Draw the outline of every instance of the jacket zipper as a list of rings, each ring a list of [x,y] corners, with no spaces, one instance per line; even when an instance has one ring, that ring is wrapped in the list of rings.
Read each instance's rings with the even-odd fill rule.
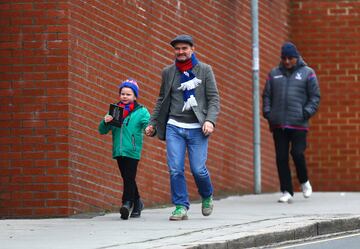
[[[283,108],[283,121],[282,123],[286,125],[287,123],[287,113],[288,109],[287,111],[288,97],[288,90],[290,79],[292,75],[291,73],[289,76],[286,76],[286,81],[285,94],[284,98],[285,100],[285,104]]]
[[[121,131],[120,129],[120,156],[122,156],[122,143],[123,131],[123,127],[120,127]]]
[[[120,136],[120,150],[121,152],[122,144],[122,139],[123,127],[121,127]],[[134,135],[132,133],[132,142],[134,151],[136,150],[135,139]],[[127,118],[126,124],[123,123],[123,125],[124,125],[128,126],[130,119],[132,113],[130,113]],[[135,111],[137,109],[139,108],[137,108],[132,111]]]
[[[136,136],[132,135],[132,140],[133,150],[136,151],[136,148],[135,137]]]

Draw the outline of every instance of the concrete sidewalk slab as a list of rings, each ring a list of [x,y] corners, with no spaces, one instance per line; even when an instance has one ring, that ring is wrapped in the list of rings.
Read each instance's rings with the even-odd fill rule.
[[[173,208],[144,209],[141,218],[125,220],[121,220],[118,214],[113,213],[88,219],[63,218],[59,219],[24,219],[0,220],[0,234],[1,248],[12,249],[28,248],[33,249],[55,249],[72,248],[76,249],[163,248],[244,248],[264,245],[282,241],[303,238],[347,230],[360,229],[360,193],[319,193],[315,192],[310,199],[304,199],[301,193],[295,193],[294,203],[290,204],[277,203],[278,194],[269,194],[234,196],[215,201],[215,208],[212,216],[204,217],[201,213],[201,204],[193,204],[188,214],[190,220],[182,221],[169,221],[168,218]]]

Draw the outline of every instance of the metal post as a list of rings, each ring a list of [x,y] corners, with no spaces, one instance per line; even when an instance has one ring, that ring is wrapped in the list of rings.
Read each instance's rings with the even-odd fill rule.
[[[252,0],[251,3],[252,25],[252,43],[253,65],[253,124],[254,128],[253,129],[254,151],[253,153],[254,173],[254,194],[261,194],[261,169],[260,133],[260,123],[259,100],[259,44],[258,17],[258,0]]]

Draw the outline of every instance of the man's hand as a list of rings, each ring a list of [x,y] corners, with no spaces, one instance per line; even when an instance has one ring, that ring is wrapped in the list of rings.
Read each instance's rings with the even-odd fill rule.
[[[153,126],[152,125],[148,125],[145,129],[145,134],[148,136],[152,136],[154,134],[155,130]]]
[[[112,116],[107,114],[108,115],[105,115],[104,119],[105,123],[111,122],[113,119],[113,117]]]
[[[212,124],[210,121],[209,121],[205,121],[202,127],[202,130],[205,136],[207,136],[211,134],[212,132],[213,134],[214,128],[213,122]]]

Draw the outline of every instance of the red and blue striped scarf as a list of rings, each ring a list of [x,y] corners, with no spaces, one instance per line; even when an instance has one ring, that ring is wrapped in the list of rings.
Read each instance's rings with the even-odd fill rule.
[[[129,103],[130,104],[125,104],[121,102],[119,102],[118,105],[119,106],[123,108],[123,119],[124,119],[134,110],[135,106],[135,102]]]

